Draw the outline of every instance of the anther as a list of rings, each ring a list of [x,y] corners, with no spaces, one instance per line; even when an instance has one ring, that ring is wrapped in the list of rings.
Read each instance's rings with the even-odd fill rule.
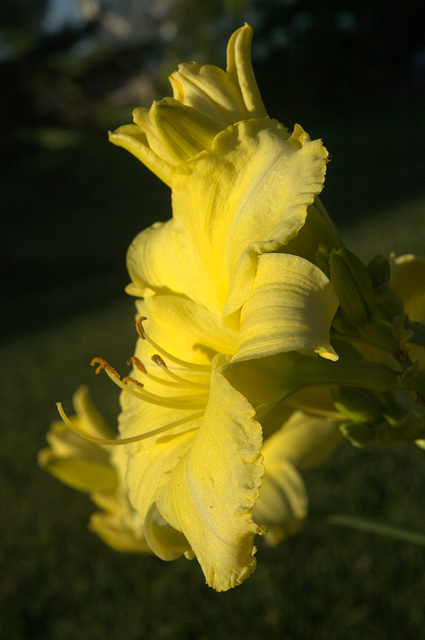
[[[165,362],[162,357],[158,354],[154,354],[151,358],[152,361],[159,366],[167,368],[167,366]]]
[[[138,318],[136,322],[136,329],[138,334],[140,338],[144,340],[145,338],[144,330],[143,327],[142,323],[148,318],[142,316]]]
[[[140,388],[144,388],[144,384],[138,381],[130,376],[127,376],[122,379],[122,381],[123,383],[130,382],[136,386]]]
[[[102,445],[122,445],[134,443],[163,433],[175,427],[181,426],[191,421],[196,420],[202,416],[204,412],[198,412],[186,417],[145,433],[127,438],[117,438],[113,439],[101,438],[94,436],[83,431],[76,426],[75,422],[69,419],[64,410],[61,403],[56,403],[59,414],[66,425],[75,433],[81,437],[91,442]],[[200,425],[198,425],[187,431],[193,431],[198,429]]]
[[[131,356],[127,361],[127,365],[130,365],[132,362],[136,367],[136,368],[144,374],[147,374],[147,371],[140,359],[135,356]]]
[[[98,374],[103,370],[107,371],[108,372],[120,380],[120,376],[116,370],[106,361],[102,358],[98,357],[94,358],[93,358],[90,364],[92,366],[98,365],[95,371],[96,374]]]

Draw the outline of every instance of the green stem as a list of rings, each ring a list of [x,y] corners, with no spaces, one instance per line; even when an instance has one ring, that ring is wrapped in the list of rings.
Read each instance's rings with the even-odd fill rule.
[[[375,520],[362,518],[345,514],[331,514],[322,516],[315,516],[328,523],[338,526],[389,537],[413,544],[421,545],[425,545],[425,533],[422,533],[380,522]]]

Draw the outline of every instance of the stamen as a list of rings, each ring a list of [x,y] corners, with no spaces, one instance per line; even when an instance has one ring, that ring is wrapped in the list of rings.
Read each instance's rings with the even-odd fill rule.
[[[148,373],[145,367],[141,361],[140,360],[140,359],[135,356],[131,356],[127,361],[127,365],[130,365],[132,362],[136,367],[136,368],[144,374]]]
[[[91,366],[95,366],[95,364],[99,364],[95,371],[96,375],[97,375],[103,370],[105,370],[110,373],[117,378],[120,379],[120,377],[116,370],[106,361],[102,358],[98,357],[94,357],[96,358],[93,358],[90,364]]]
[[[162,358],[159,354],[154,354],[150,359],[156,364],[169,376],[174,380],[181,386],[186,387],[194,387],[202,389],[209,389],[209,385],[204,383],[186,380],[175,373],[169,370],[166,364]]]
[[[140,359],[132,355],[127,361],[127,365],[130,365],[132,362],[136,367],[136,368],[149,378],[151,380],[162,385],[174,388],[180,388],[188,385],[183,385],[179,383],[172,382],[168,380],[165,380],[154,375],[147,371]]]
[[[155,436],[168,430],[186,423],[203,416],[203,412],[198,412],[186,417],[158,428],[146,433],[131,437],[123,438],[110,439],[93,436],[84,432],[77,427],[73,423],[66,414],[60,402],[58,402],[57,405],[58,411],[62,419],[69,428],[76,434],[85,439],[100,445],[121,445],[130,444],[136,442]],[[200,427],[194,427],[188,431],[196,430]]]
[[[104,370],[111,380],[119,387],[141,400],[146,401],[152,404],[169,408],[184,410],[205,407],[208,395],[207,393],[202,393],[186,396],[178,396],[175,398],[164,398],[143,390],[138,390],[126,385],[114,368],[101,358],[94,358],[91,363],[92,366],[99,363],[96,373]],[[133,383],[139,388],[144,386],[130,377],[123,379]]]
[[[143,322],[147,318],[142,316],[137,320],[136,324],[136,328],[137,332],[141,339],[146,339],[151,345],[154,349],[160,353],[167,359],[184,368],[187,368],[196,371],[205,371],[209,372],[211,369],[210,365],[202,365],[189,362],[178,358],[170,354],[154,342],[148,335],[145,331],[143,327]]]

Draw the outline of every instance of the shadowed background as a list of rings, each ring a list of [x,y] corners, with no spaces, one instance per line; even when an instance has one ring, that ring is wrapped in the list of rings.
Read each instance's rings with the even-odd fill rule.
[[[246,21],[254,26],[253,62],[268,112],[291,128],[297,121],[314,137],[321,137],[331,154],[323,200],[349,245],[368,260],[377,252],[415,252],[425,256],[424,171],[425,44],[419,3],[412,1],[404,4],[360,2],[250,1],[141,0],[121,2],[15,0],[8,9],[0,8],[0,104],[3,126],[0,140],[2,233],[1,240],[2,309],[1,384],[2,429],[1,468],[3,570],[0,587],[2,607],[1,635],[10,638],[152,639],[207,638],[359,639],[418,638],[423,627],[424,548],[330,526],[313,518],[302,534],[271,550],[259,544],[257,572],[243,586],[223,595],[207,589],[197,562],[166,563],[151,557],[128,556],[111,551],[84,527],[94,507],[85,496],[63,486],[36,467],[36,452],[44,446],[48,424],[56,418],[55,401],[60,400],[70,409],[72,394],[80,383],[90,384],[96,402],[114,423],[119,399],[107,379],[95,378],[88,361],[99,354],[117,365],[134,351],[133,301],[122,292],[126,283],[125,252],[133,237],[147,225],[171,215],[169,190],[132,157],[107,142],[106,131],[131,121],[131,109],[170,94],[166,78],[183,59],[225,65],[224,48],[232,31]],[[346,444],[327,466],[306,476],[313,510],[359,514],[423,530],[422,496],[425,479],[423,452],[412,445],[361,453]]]

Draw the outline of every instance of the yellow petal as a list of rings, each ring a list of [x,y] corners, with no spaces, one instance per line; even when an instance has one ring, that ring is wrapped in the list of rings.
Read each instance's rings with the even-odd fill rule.
[[[391,278],[391,285],[393,289],[402,299],[407,313],[412,321],[425,322],[425,259],[419,257],[411,254],[396,257],[393,261],[393,272]]]
[[[294,533],[299,529],[307,515],[307,496],[303,481],[295,467],[306,468],[323,464],[341,442],[342,436],[338,428],[339,422],[320,419],[297,411],[291,415],[282,428],[266,440],[262,449],[264,459],[265,473],[261,486],[259,499],[255,505],[253,513],[257,522],[267,527],[266,541],[270,544],[275,544],[284,538]]]
[[[405,311],[408,314],[411,321],[420,322],[425,323],[425,259],[411,254],[407,254],[393,259],[393,271],[390,283],[395,293],[399,295],[403,302]],[[418,361],[421,368],[425,368],[425,353],[423,347],[415,344],[409,344],[409,354],[413,362]]]
[[[151,107],[150,116],[156,127],[160,138],[166,152],[176,165],[192,158],[205,149],[209,149],[214,138],[222,129],[222,125],[209,116],[190,106],[184,105],[173,99],[168,98],[156,103]]]
[[[117,474],[111,463],[109,450],[84,438],[77,435],[62,422],[54,422],[51,427],[46,437],[50,447],[39,452],[38,459],[39,464],[47,471],[67,485],[82,491],[112,491],[118,486],[118,479]],[[74,395],[73,402],[77,415],[70,418],[81,431],[94,436],[104,438],[112,438],[112,431],[93,405],[86,387],[80,387]]]
[[[52,449],[46,448],[39,452],[38,461],[42,468],[65,484],[75,489],[88,492],[95,491],[114,491],[118,485],[118,480],[117,475],[113,467],[108,462],[107,456],[102,460],[99,459],[98,453],[95,449],[96,445],[90,442],[93,446],[91,450],[92,454],[91,456],[87,450],[84,457],[62,457],[55,454]]]
[[[151,149],[149,145],[147,136],[145,132],[135,125],[125,125],[120,127],[115,131],[109,133],[109,140],[114,144],[127,150],[143,163],[151,171],[169,186],[171,185],[172,165]]]
[[[184,533],[202,568],[208,584],[220,591],[232,588],[247,578],[255,569],[253,537],[261,531],[252,520],[251,510],[257,499],[263,469],[260,452],[262,440],[260,426],[254,419],[254,411],[245,398],[233,389],[221,375],[213,372],[209,402],[201,427],[193,444],[174,469],[157,505],[165,520]]]
[[[194,62],[180,64],[177,71],[169,77],[173,90],[174,98],[186,105],[192,106],[202,113],[206,114],[221,124],[223,128],[240,120],[251,117],[245,106],[239,88],[229,78],[225,71],[213,65],[200,65]]]
[[[104,510],[91,515],[89,529],[95,533],[109,546],[117,551],[136,553],[148,553],[151,551],[144,537],[142,524],[136,513],[132,509],[124,493],[122,491],[113,493],[95,493],[91,497],[95,504]]]
[[[266,441],[263,450],[267,472],[268,466],[278,465],[285,460],[291,460],[298,468],[306,469],[318,466],[324,463],[342,441],[342,437],[339,428],[340,421],[328,420],[309,415],[301,411],[295,411],[279,431]]]
[[[267,449],[263,449],[265,472],[262,482],[259,498],[253,510],[253,515],[256,521],[267,528],[265,539],[268,544],[275,545],[286,537],[294,534],[299,530],[307,515],[308,501],[304,482],[293,464],[287,460],[282,460],[277,464],[267,464]]]
[[[190,296],[190,292],[197,277],[197,257],[194,253],[190,240],[176,230],[174,222],[171,220],[165,223],[156,223],[138,234],[129,247],[127,254],[127,267],[132,283],[126,287],[127,293],[140,297],[144,297],[148,289],[164,293],[186,294]]]
[[[242,308],[238,338],[238,347],[232,359],[233,362],[273,355],[289,351],[297,350],[307,353],[318,353],[323,357],[333,360],[338,358],[329,341],[330,326],[338,305],[338,300],[328,279],[316,266],[304,259],[297,256],[273,253],[260,255],[257,262],[257,270],[252,289]]]
[[[220,317],[189,299],[181,296],[165,295],[147,295],[144,302],[137,301],[137,308],[140,316],[147,316],[147,320],[144,324],[149,335],[167,351],[186,361],[202,364],[210,364],[214,356],[218,353],[235,353],[237,337],[234,332],[222,326]],[[143,341],[139,349],[146,349],[146,354],[153,355],[154,351]],[[142,350],[139,357],[143,357]]]
[[[327,153],[320,141],[311,141],[299,126],[288,140],[278,122],[266,119],[259,121],[244,121],[227,129],[215,138],[211,150],[180,166],[173,179],[173,207],[175,227],[185,239],[184,249],[188,255],[196,256],[197,292],[192,284],[191,296],[198,302],[219,312],[224,307],[234,269],[240,271],[239,282],[245,283],[239,297],[235,289],[232,300],[227,302],[226,315],[235,311],[250,290],[254,273],[253,256],[280,248],[296,235],[304,223],[308,206],[323,186]]]
[[[251,118],[264,118],[267,114],[256,81],[251,62],[251,45],[253,28],[246,24],[231,35],[227,49],[227,66],[226,73],[232,81],[234,85],[238,87],[243,99],[246,108]]]

